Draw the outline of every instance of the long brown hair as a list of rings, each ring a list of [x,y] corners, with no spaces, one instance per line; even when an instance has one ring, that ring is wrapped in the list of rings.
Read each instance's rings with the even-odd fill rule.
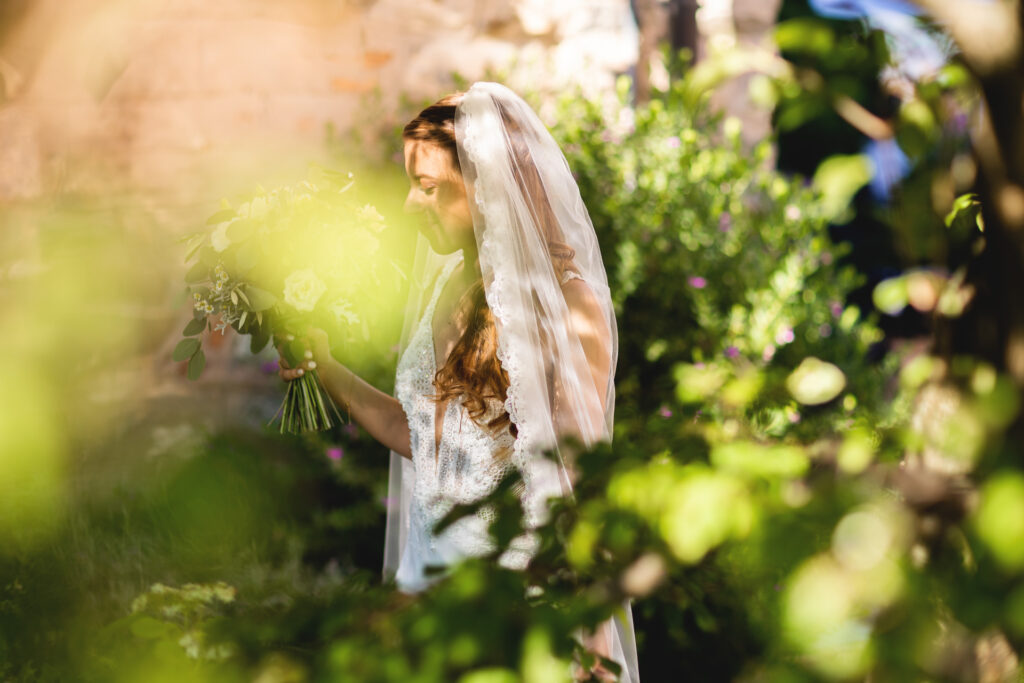
[[[468,297],[471,303],[467,326],[442,367],[435,372],[434,385],[437,392],[429,397],[437,404],[462,395],[469,415],[475,422],[487,412],[486,400],[495,398],[504,403],[509,385],[508,376],[497,357],[498,339],[493,315],[485,299],[483,281],[479,277],[460,300],[460,304]],[[517,127],[507,115],[503,117],[509,130],[518,181],[523,192],[539,210],[536,222],[540,225],[547,243],[556,277],[560,281],[567,269],[579,273],[573,261],[576,252],[563,240],[536,167],[524,142],[515,134]],[[440,146],[448,152],[454,169],[461,173],[455,134],[455,113],[464,93],[458,92],[446,96],[426,108],[403,128],[403,139],[431,142]],[[499,433],[508,427],[514,436],[517,432],[507,412],[503,413],[480,427]]]

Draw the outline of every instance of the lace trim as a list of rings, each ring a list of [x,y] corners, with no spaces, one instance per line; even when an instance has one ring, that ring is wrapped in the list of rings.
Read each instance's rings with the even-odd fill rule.
[[[507,154],[500,131],[488,132],[488,112],[471,111],[474,106],[494,107],[487,93],[475,96],[467,94],[460,106],[463,110],[461,143],[477,174],[474,185],[475,204],[483,220],[480,248],[481,264],[490,264],[493,277],[488,290],[488,305],[503,330],[512,330],[517,317],[508,307],[510,297],[503,269],[494,267],[506,258],[499,238],[495,234],[502,219],[500,201],[492,192],[500,193],[500,183],[490,162]],[[546,496],[556,492],[541,490],[533,469],[546,470],[545,465],[535,461],[533,453],[536,439],[533,425],[523,419],[524,398],[521,394],[524,368],[519,349],[507,333],[499,336],[496,356],[510,377],[504,408],[517,430],[512,459],[522,474],[525,490],[522,497],[526,526],[530,528],[540,524],[546,514]],[[526,531],[512,556],[520,558],[536,547],[534,533]],[[474,101],[477,97],[484,98],[482,102]]]
[[[573,271],[567,270],[564,273],[560,283],[562,285],[566,284],[569,280],[574,279],[584,279],[581,275]]]
[[[494,226],[498,221],[494,204],[487,197],[493,179],[487,177],[486,164],[481,163],[488,155],[485,140],[479,126],[475,126],[470,115],[464,119],[462,144],[478,175],[474,188],[475,203],[484,220],[480,249],[481,259],[491,264],[498,263],[500,257],[493,238]],[[520,403],[521,367],[519,355],[506,338],[499,337],[496,355],[509,376],[509,383],[504,408],[517,428],[517,435],[513,456],[517,463],[522,463],[532,441],[530,432],[522,422],[519,407]],[[492,268],[493,278],[488,291],[488,303],[492,313],[504,329],[509,329],[510,316],[505,306],[506,296],[506,284],[500,270]],[[468,95],[461,104],[464,108],[470,104]],[[489,95],[481,95],[489,100]]]

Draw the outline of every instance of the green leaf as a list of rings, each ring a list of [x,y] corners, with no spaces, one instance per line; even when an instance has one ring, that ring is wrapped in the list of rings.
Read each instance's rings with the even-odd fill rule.
[[[224,222],[233,218],[237,215],[234,209],[227,208],[219,211],[210,216],[206,221],[206,225],[213,225]]]
[[[173,351],[172,356],[174,361],[183,361],[193,356],[200,349],[200,342],[198,338],[190,337],[180,341]]]
[[[247,297],[251,304],[253,312],[257,312],[269,309],[277,302],[277,298],[268,291],[249,285],[247,288]]]
[[[187,371],[187,375],[190,380],[197,380],[205,366],[205,355],[200,348],[192,357],[189,361]]]
[[[828,219],[840,223],[840,217],[848,213],[849,206],[855,194],[872,179],[873,171],[871,163],[867,156],[860,154],[854,155],[834,155],[824,160],[818,167],[814,175],[813,184],[822,194],[822,208]]]
[[[810,18],[797,18],[781,22],[776,27],[774,32],[776,43],[781,50],[812,54],[819,56],[826,56],[835,48],[835,33],[821,20]]]
[[[174,635],[176,628],[173,624],[161,621],[149,616],[141,616],[131,624],[130,630],[133,634],[141,638],[150,639],[160,639]]]
[[[976,226],[979,230],[983,231],[983,225],[980,218],[981,206],[976,194],[970,193],[961,195],[955,199],[951,210],[944,219],[946,227],[961,229],[966,232]]]
[[[185,262],[190,261],[196,253],[200,247],[202,247],[206,240],[206,234],[200,234],[192,237],[189,242],[185,258]]]
[[[881,311],[889,315],[897,315],[908,305],[908,297],[907,278],[903,276],[898,276],[880,281],[874,289],[872,296],[874,305]]]
[[[183,335],[188,336],[198,335],[198,334],[202,333],[206,326],[206,321],[205,316],[202,318],[194,318],[188,323],[183,331]]]
[[[198,255],[199,261],[205,264],[211,268],[218,264],[221,260],[220,254],[210,246],[205,246],[199,250]]]
[[[809,467],[810,461],[803,449],[799,446],[779,444],[764,445],[748,441],[736,441],[716,445],[711,449],[710,460],[717,469],[753,476],[791,478],[803,476]]]
[[[236,267],[243,273],[247,273],[258,264],[260,247],[252,241],[246,241],[239,246],[236,253]]]
[[[261,328],[251,333],[250,349],[253,354],[257,354],[264,349],[269,341],[269,334]]]
[[[209,267],[205,264],[201,262],[196,262],[187,272],[185,276],[185,281],[189,283],[197,283],[208,279],[209,273]]]
[[[836,397],[846,387],[846,378],[841,369],[834,365],[809,355],[786,379],[786,387],[797,401],[806,405],[816,405],[828,402]]]

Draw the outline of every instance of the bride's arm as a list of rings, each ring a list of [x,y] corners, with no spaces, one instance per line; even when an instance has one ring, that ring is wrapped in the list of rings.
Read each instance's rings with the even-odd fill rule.
[[[590,424],[580,426],[578,416],[558,407],[564,399],[565,391],[557,377],[553,388],[556,395],[556,427],[561,438],[571,434],[584,443],[598,440],[604,428],[608,381],[611,370],[611,333],[602,308],[592,289],[582,279],[571,279],[562,286],[572,331],[579,339],[593,383],[589,391],[584,387],[583,419]],[[565,462],[571,478],[575,482],[576,473],[572,463]],[[567,448],[565,454],[572,456]]]
[[[407,415],[397,399],[368,383],[342,364],[331,357],[326,342],[326,336],[311,335],[313,360],[325,389],[342,408],[343,413],[347,409],[353,419],[377,441],[406,458],[411,458],[410,436]],[[287,381],[293,380],[310,367],[310,361],[303,361],[298,368],[290,369],[282,357],[279,361],[281,366],[280,377]]]
[[[411,458],[410,435],[407,416],[399,401],[391,395],[381,391],[361,378],[345,366],[332,358],[317,366],[325,387],[338,404],[348,407],[352,418],[380,443],[407,458]]]
[[[584,351],[593,378],[595,390],[599,392],[597,404],[602,411],[597,424],[603,422],[604,417],[603,412],[607,395],[606,390],[610,369],[610,332],[601,307],[591,288],[582,279],[570,279],[562,288],[573,329],[578,336]]]

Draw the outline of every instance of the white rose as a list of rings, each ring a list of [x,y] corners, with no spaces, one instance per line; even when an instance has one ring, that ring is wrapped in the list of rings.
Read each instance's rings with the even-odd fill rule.
[[[357,218],[366,224],[368,228],[378,233],[385,228],[385,219],[372,204],[366,204],[357,211]]]
[[[227,233],[228,228],[237,218],[230,221],[221,223],[211,234],[211,244],[214,250],[218,252],[223,252],[231,243]]]
[[[312,311],[320,298],[326,290],[326,286],[311,269],[302,269],[294,272],[287,277],[284,284],[284,301],[297,310],[304,311]]]

